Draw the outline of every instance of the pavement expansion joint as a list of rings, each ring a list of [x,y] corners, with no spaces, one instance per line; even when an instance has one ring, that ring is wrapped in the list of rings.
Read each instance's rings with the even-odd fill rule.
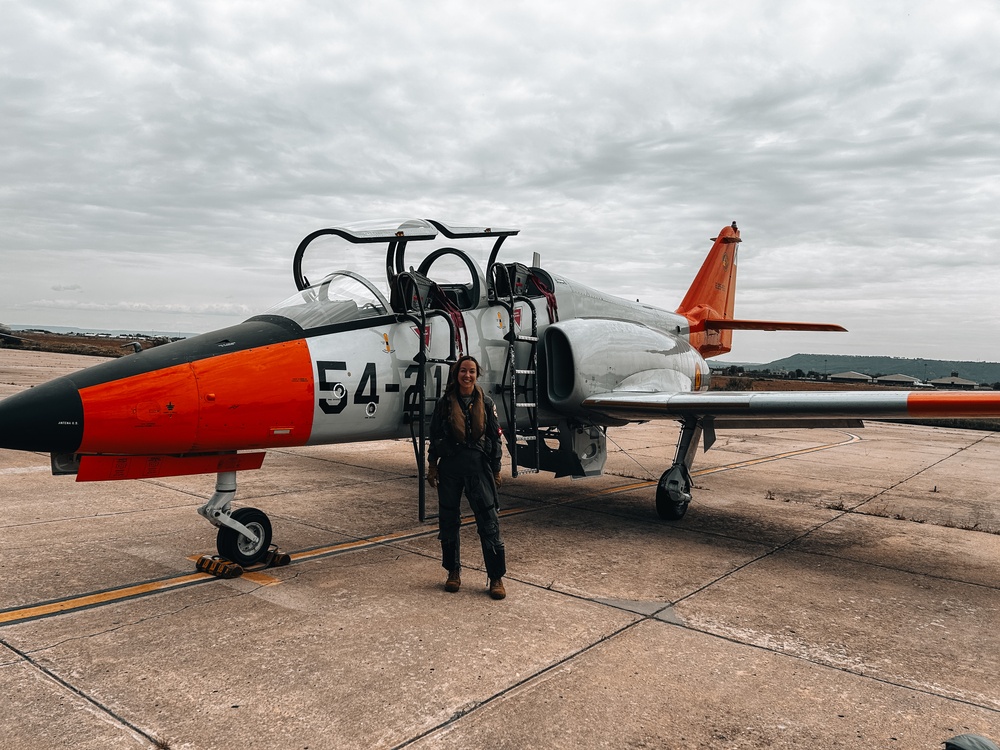
[[[659,601],[648,601],[626,600],[602,598],[594,598],[592,601],[619,609],[648,617],[655,615],[660,619],[664,619],[658,614],[664,611],[671,609],[665,602]]]
[[[100,718],[142,739],[152,743],[154,747],[163,747],[161,740],[128,720],[103,703],[55,672],[33,659],[29,653],[20,650],[5,641],[0,640],[5,646],[19,655],[25,663],[61,689],[68,691],[82,700],[94,710]]]
[[[131,584],[104,591],[88,593],[53,601],[27,605],[0,611],[0,627],[26,621],[156,593],[183,586],[197,585],[216,579],[207,572],[196,573]],[[297,563],[436,534],[438,529],[418,527],[289,553],[290,563]],[[579,497],[565,498],[557,502],[503,509],[499,514],[504,517],[534,512],[558,505],[568,505],[597,497],[631,491],[650,486],[656,482],[644,481],[622,486],[607,488]],[[842,441],[814,446],[693,472],[694,477],[832,448],[859,441],[861,437],[847,432],[848,438]],[[821,524],[790,541],[765,553],[765,558],[826,524]],[[463,518],[463,527],[475,521],[470,515]],[[681,598],[682,600],[698,592],[694,591]]]

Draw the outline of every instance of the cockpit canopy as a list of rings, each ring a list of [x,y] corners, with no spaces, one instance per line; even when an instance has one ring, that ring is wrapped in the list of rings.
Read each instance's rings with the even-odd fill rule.
[[[264,315],[278,315],[292,320],[305,330],[389,314],[389,305],[383,293],[365,278],[351,271],[341,270],[330,274],[321,281],[300,291],[266,311]]]
[[[391,219],[355,223],[317,230],[304,238],[296,250],[293,261],[293,276],[298,292],[265,312],[264,316],[281,316],[308,330],[368,318],[390,315],[423,317],[428,311],[439,310],[454,318],[461,311],[482,308],[500,297],[551,295],[552,282],[542,270],[515,263],[501,264],[495,261],[505,238],[518,234],[518,230],[483,227],[456,227],[428,219]],[[380,288],[356,272],[341,270],[325,275],[319,283],[312,283],[305,274],[305,254],[313,241],[325,236],[334,236],[353,244],[385,244],[386,285]],[[427,253],[415,268],[406,261],[407,246],[418,242],[422,251],[441,235],[449,240],[470,241],[485,239],[493,243],[483,267],[470,256],[468,250],[445,244]],[[310,261],[316,276],[316,255],[321,269],[323,252],[310,251]]]

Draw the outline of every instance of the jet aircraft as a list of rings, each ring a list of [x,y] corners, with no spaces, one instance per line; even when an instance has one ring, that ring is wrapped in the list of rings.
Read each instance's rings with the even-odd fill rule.
[[[710,392],[707,359],[730,351],[733,330],[843,331],[837,325],[737,319],[734,310],[739,231],[735,223],[721,230],[677,310],[670,311],[604,294],[540,266],[498,261],[501,246],[519,230],[450,226],[438,221],[417,219],[359,223],[318,230],[302,239],[292,259],[296,294],[276,306],[237,325],[125,356],[54,380],[0,401],[0,448],[50,453],[53,474],[75,474],[78,481],[131,479],[205,473],[217,474],[215,493],[198,511],[216,527],[219,556],[246,566],[265,558],[273,538],[269,517],[257,508],[233,507],[237,471],[260,468],[267,449],[409,437],[413,442],[419,477],[419,518],[425,519],[424,484],[426,428],[435,401],[441,395],[451,361],[472,352],[485,369],[479,381],[497,400],[513,473],[545,471],[560,476],[594,476],[604,471],[607,428],[650,419],[677,420],[681,427],[674,458],[657,483],[655,506],[662,519],[683,518],[691,498],[691,467],[700,438],[709,449],[719,428],[859,426],[861,418],[1000,417],[1000,393],[882,391],[806,392]],[[385,289],[351,270],[336,270],[312,284],[304,273],[306,252],[319,237],[385,248]],[[484,269],[455,244],[484,239],[493,246]],[[415,268],[407,265],[407,251],[430,247]],[[461,278],[440,271],[459,267]]]

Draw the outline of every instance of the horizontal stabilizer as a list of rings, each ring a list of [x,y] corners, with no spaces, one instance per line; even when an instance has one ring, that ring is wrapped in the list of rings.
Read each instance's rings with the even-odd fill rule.
[[[755,320],[733,319],[709,319],[704,321],[704,329],[709,330],[750,330],[773,331],[826,331],[847,332],[845,327],[835,324]]]
[[[646,393],[616,391],[590,396],[582,401],[584,408],[605,416],[633,421],[655,419],[679,419],[710,416],[723,420],[753,421],[831,419],[918,419],[956,417],[977,418],[1000,418],[1000,392],[935,391],[929,392],[891,391],[723,391]]]

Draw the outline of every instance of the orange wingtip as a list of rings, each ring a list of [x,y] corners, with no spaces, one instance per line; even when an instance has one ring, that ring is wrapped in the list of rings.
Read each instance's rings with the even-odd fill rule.
[[[907,398],[907,411],[912,417],[970,417],[975,418],[1000,417],[1000,392],[976,392],[948,391],[946,392],[912,393]]]
[[[837,324],[751,320],[729,319],[709,319],[703,322],[706,330],[751,330],[774,331],[824,331],[847,332],[846,328]]]

